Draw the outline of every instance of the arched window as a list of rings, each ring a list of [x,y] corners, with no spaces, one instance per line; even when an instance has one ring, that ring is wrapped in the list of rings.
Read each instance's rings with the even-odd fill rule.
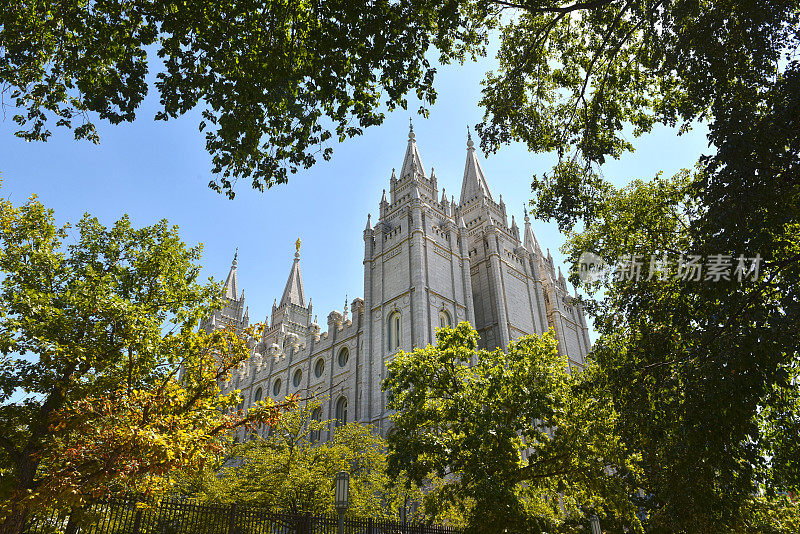
[[[452,327],[452,322],[449,313],[445,310],[441,310],[439,313],[439,317],[440,327],[443,328],[448,327],[446,328]]]
[[[311,420],[317,422],[321,421],[322,411],[319,407],[314,409],[311,415]],[[317,429],[310,432],[310,439],[311,443],[316,443],[319,441],[321,432]]]
[[[343,347],[339,352],[338,357],[338,363],[340,367],[344,367],[347,363],[349,358],[349,351],[347,347]]]
[[[343,425],[347,423],[347,416],[348,402],[346,397],[340,397],[336,405],[336,426],[338,427]]]
[[[401,315],[399,311],[394,311],[389,317],[387,327],[387,337],[388,345],[387,347],[390,352],[394,351],[400,348],[400,343],[402,335],[401,324]]]
[[[261,401],[263,393],[262,388],[260,387],[256,390],[254,398],[254,402],[258,402]]]
[[[274,383],[273,386],[273,395],[276,396],[280,394],[281,390],[281,386],[282,386],[280,378],[277,378]]]
[[[301,369],[297,369],[294,374],[293,379],[293,383],[294,387],[298,387],[300,385],[302,378],[302,371]]]
[[[324,371],[325,367],[325,363],[323,358],[319,358],[316,363],[314,369],[315,376],[318,378],[321,377]]]

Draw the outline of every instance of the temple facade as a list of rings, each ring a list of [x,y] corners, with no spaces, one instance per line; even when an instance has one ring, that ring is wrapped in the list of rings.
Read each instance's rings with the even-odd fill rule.
[[[343,310],[328,313],[326,332],[313,319],[311,298],[306,299],[301,272],[299,239],[288,279],[280,301],[276,299],[261,338],[250,340],[251,356],[233,374],[222,390],[241,389],[245,408],[266,397],[282,399],[291,394],[318,395],[323,405],[315,418],[374,424],[384,436],[391,424],[382,385],[388,363],[397,352],[435,343],[435,328],[467,321],[480,333],[482,348],[506,347],[511,340],[527,334],[540,334],[552,328],[558,340],[558,350],[567,357],[570,367],[581,368],[591,348],[583,309],[568,292],[566,280],[548,252],[542,253],[526,212],[522,229],[512,214],[510,224],[502,196],[495,200],[478,159],[472,139],[468,138],[465,168],[458,202],[439,191],[435,173],[426,174],[412,127],[399,175],[394,170],[380,200],[375,223],[368,214],[364,235],[364,296],[345,303]],[[224,286],[225,306],[206,320],[202,328],[213,329],[229,323],[243,329],[251,321],[237,282],[236,255]]]

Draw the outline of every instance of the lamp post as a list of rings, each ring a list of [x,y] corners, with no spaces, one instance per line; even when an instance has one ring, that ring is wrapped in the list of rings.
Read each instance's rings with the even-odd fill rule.
[[[594,534],[602,534],[601,528],[600,525],[599,518],[596,514],[592,514],[590,518],[591,533]]]
[[[349,474],[344,471],[340,471],[335,476],[335,507],[339,517],[338,526],[338,534],[344,534],[344,514],[349,505]]]

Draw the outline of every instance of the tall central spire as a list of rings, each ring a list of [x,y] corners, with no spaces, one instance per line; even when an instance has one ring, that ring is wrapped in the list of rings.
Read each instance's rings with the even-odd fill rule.
[[[238,265],[238,248],[237,248],[227,277],[224,286],[224,293],[225,297],[231,300],[237,300],[238,290],[237,263]]]
[[[460,202],[461,206],[476,196],[484,196],[493,201],[489,186],[476,155],[473,141],[468,126],[467,156],[461,190]]]
[[[300,239],[295,243],[296,251],[293,264],[280,302],[280,306],[287,304],[294,304],[305,308],[305,300],[302,277],[299,264],[300,254]]]
[[[413,125],[410,121],[410,128],[408,138],[408,144],[400,174],[400,179],[411,173],[415,173],[421,176],[426,176],[419,152],[416,144],[414,131],[413,130]]]

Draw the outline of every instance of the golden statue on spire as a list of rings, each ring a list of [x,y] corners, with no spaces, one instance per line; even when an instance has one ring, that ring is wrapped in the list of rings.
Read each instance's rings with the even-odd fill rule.
[[[302,239],[298,238],[295,244],[296,248],[296,252],[300,253],[299,252],[301,245],[301,240]]]

